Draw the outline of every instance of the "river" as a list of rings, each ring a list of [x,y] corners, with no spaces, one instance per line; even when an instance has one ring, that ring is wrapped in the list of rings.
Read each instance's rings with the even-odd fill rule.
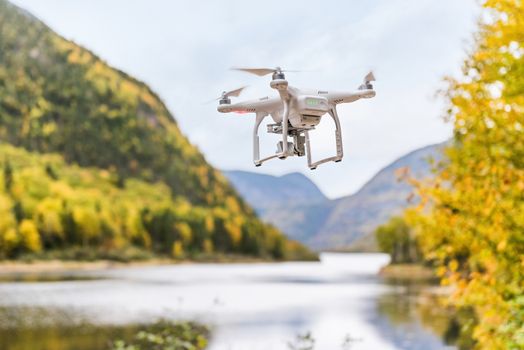
[[[353,350],[422,349],[455,349],[444,344],[441,336],[446,333],[447,317],[433,311],[439,307],[426,297],[426,305],[420,303],[420,294],[427,287],[404,282],[389,283],[377,276],[378,270],[388,262],[388,256],[381,254],[349,254],[323,253],[320,262],[304,262],[240,264],[195,264],[122,268],[78,273],[44,281],[0,281],[0,348],[11,350],[64,350],[103,349],[108,337],[115,335],[103,329],[117,329],[116,333],[125,331],[126,326],[138,322],[150,321],[163,317],[197,321],[211,325],[213,332],[210,350],[275,350],[288,349],[288,343],[298,334],[310,332],[315,339],[317,350],[343,350],[343,339],[350,339],[344,348]]]

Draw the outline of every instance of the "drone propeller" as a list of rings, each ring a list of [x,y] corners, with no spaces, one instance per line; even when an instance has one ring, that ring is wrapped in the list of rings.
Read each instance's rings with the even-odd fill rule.
[[[235,70],[242,71],[249,73],[254,74],[258,76],[263,76],[274,73],[293,72],[301,72],[298,70],[284,70],[280,67],[270,68],[250,68],[232,67],[231,70]]]
[[[365,82],[366,84],[372,81],[376,81],[375,77],[372,71],[371,71],[365,76],[364,80],[364,84]]]
[[[361,86],[360,84],[359,90],[369,89],[373,89],[373,86],[371,82],[376,81],[376,79],[372,71],[370,71],[364,78],[364,82]]]
[[[212,99],[212,100],[205,102],[205,104],[213,102],[219,100],[226,100],[230,98],[228,97],[237,97],[241,94],[243,90],[247,88],[247,86],[243,86],[234,90],[228,91],[223,91],[220,97]]]
[[[241,94],[241,92],[248,86],[244,86],[237,89],[229,91],[228,92],[224,91],[220,97],[216,99],[219,100],[223,98],[232,97],[230,96],[237,97]]]

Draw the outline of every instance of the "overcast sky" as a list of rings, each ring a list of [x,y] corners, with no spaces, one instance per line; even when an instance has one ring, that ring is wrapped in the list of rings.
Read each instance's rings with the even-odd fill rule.
[[[331,198],[353,193],[383,167],[404,154],[419,147],[444,141],[451,136],[451,128],[442,121],[443,104],[435,95],[445,75],[456,75],[471,43],[471,35],[476,25],[478,6],[475,0],[448,0],[284,1],[278,0],[252,1],[80,0],[12,0],[18,5],[30,11],[63,36],[89,48],[109,63],[146,82],[161,96],[175,116],[184,133],[199,147],[210,163],[221,169],[239,169],[279,175],[298,170],[309,177]],[[368,70],[373,69],[378,80],[375,85],[377,98],[339,106],[345,155],[342,163],[328,163],[313,171],[308,170],[305,157],[275,160],[255,169],[252,160],[252,135],[253,115],[218,114],[215,104],[202,104],[223,92],[246,84],[251,86],[241,98],[252,98],[272,95],[268,77],[262,78],[228,70],[231,66],[278,66],[290,69],[300,69],[310,71],[286,75],[291,84],[298,87],[321,89],[350,89],[358,87]],[[325,117],[319,129],[313,135],[314,158],[334,154],[333,124]],[[276,136],[264,134],[262,154],[275,152]]]

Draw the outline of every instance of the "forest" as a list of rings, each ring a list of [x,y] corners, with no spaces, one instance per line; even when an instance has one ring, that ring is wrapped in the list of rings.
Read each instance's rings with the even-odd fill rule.
[[[93,256],[120,259],[147,257],[147,252],[175,258],[190,258],[210,256],[216,253],[227,253],[249,255],[281,260],[315,258],[307,250],[297,243],[288,240],[275,229],[243,214],[233,198],[227,199],[224,207],[206,207],[193,205],[182,196],[173,196],[168,186],[160,182],[154,184],[131,178],[120,184],[117,173],[103,169],[82,167],[67,164],[59,154],[36,154],[2,143],[0,147],[2,173],[0,175],[0,258],[15,258],[22,255],[44,257],[43,252],[57,251],[55,256],[67,258],[66,252],[74,253],[70,258],[83,258],[82,254],[95,250],[100,254]]]
[[[2,171],[0,199],[0,258],[14,258],[40,252],[36,257],[47,257],[44,253],[55,252],[59,258],[123,258],[146,257],[150,252],[180,258],[189,258],[204,254],[228,253],[278,259],[315,258],[313,254],[299,244],[288,240],[276,229],[259,221],[254,212],[238,195],[219,171],[210,166],[200,152],[181,132],[174,118],[157,95],[147,86],[124,73],[109,66],[91,52],[57,35],[44,24],[26,12],[5,1],[0,1],[0,161]]]

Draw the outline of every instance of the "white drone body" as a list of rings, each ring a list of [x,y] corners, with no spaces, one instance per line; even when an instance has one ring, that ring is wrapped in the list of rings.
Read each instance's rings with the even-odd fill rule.
[[[279,97],[270,98],[268,97],[231,104],[230,96],[238,96],[244,88],[222,93],[217,110],[222,113],[256,113],[256,119],[253,134],[253,160],[256,167],[267,161],[276,158],[285,159],[292,156],[302,156],[307,155],[309,169],[316,169],[318,165],[331,161],[340,162],[343,157],[342,135],[340,123],[336,108],[338,104],[354,102],[362,98],[372,98],[376,94],[371,83],[375,78],[371,72],[364,78],[364,82],[357,90],[347,91],[303,90],[290,86],[285,78],[284,71],[278,67],[274,69],[268,68],[237,68],[235,69],[262,76],[272,73],[271,87],[279,92]],[[320,122],[322,117],[327,114],[334,119],[335,127],[336,155],[316,161],[312,161],[309,132],[313,130]],[[267,116],[271,116],[274,123],[267,125],[267,133],[282,134],[282,141],[278,142],[276,154],[260,158],[258,132],[260,124]]]

